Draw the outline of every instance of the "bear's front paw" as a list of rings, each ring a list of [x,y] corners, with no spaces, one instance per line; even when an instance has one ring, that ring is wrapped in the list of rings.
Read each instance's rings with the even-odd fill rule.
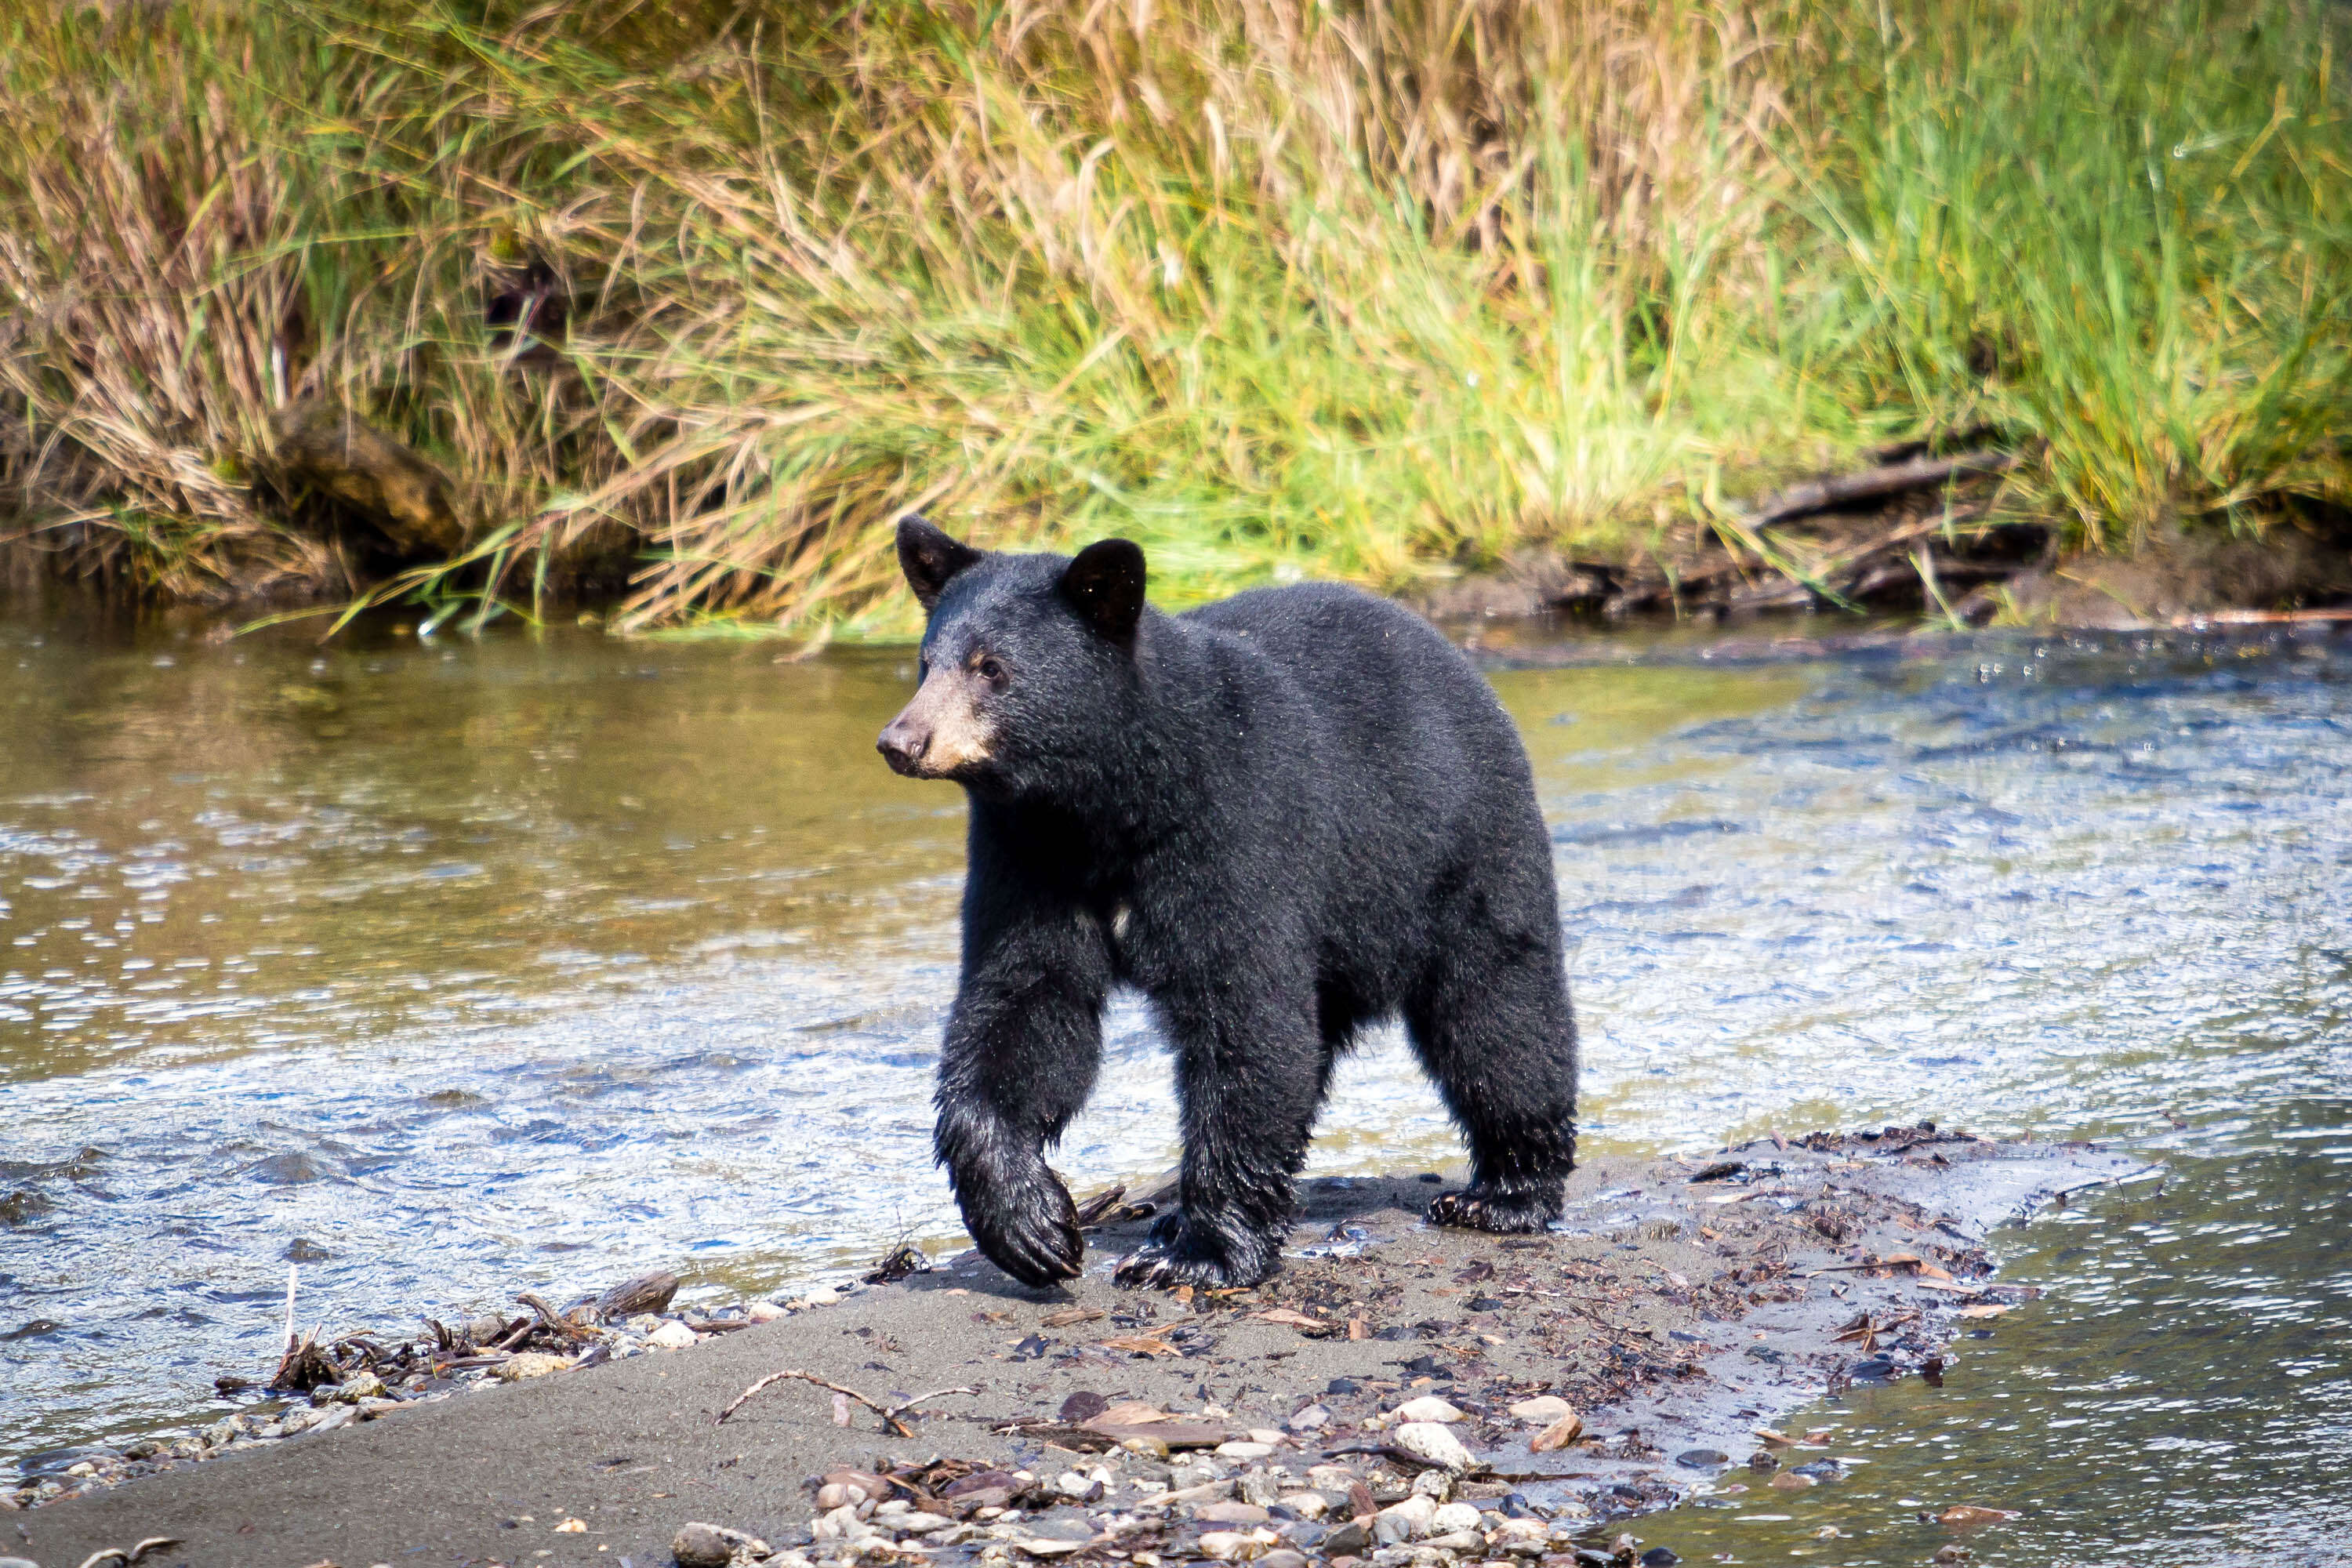
[[[1277,1247],[1267,1240],[1234,1236],[1214,1226],[1171,1214],[1154,1226],[1149,1243],[1119,1260],[1115,1278],[1120,1286],[1172,1289],[1180,1286],[1244,1287],[1257,1284],[1276,1271],[1280,1258]]]
[[[1080,1275],[1084,1246],[1073,1202],[1066,1186],[1041,1164],[1030,1179],[977,1184],[974,1197],[963,1206],[967,1227],[981,1250],[1004,1272],[1031,1288],[1046,1288]]]
[[[1562,1213],[1562,1194],[1559,1188],[1516,1189],[1474,1186],[1463,1192],[1441,1195],[1428,1205],[1427,1219],[1436,1225],[1507,1234],[1541,1232]]]

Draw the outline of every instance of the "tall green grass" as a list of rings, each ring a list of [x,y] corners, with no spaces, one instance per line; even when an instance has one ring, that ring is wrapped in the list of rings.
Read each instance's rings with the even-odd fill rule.
[[[908,0],[526,5],[503,0],[184,4],[19,16],[0,37],[0,464],[55,535],[173,593],[350,586],[357,568],[287,523],[270,488],[267,416],[285,398],[327,389],[393,426],[467,481],[477,547],[452,584],[526,597],[541,571],[601,535],[637,552],[627,625],[722,616],[864,632],[908,625],[887,545],[892,518],[911,504],[990,544],[1056,543],[1118,531],[1146,543],[1161,595],[1178,601],[1305,574],[1398,588],[1538,543],[1622,554],[1797,473],[1853,463],[1874,445],[1981,428],[2030,455],[1999,504],[2060,521],[2078,547],[2131,548],[2173,527],[2262,529],[2291,498],[2350,502],[2352,149],[2324,5],[1814,0],[1731,6],[1677,0],[1141,0],[936,7]],[[543,258],[576,300],[560,368],[505,363],[480,321],[484,292],[522,255]]]

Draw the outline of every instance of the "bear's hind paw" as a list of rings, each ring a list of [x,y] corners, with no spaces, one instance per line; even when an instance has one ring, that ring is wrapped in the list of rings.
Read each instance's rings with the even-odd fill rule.
[[[1431,1224],[1503,1234],[1520,1234],[1542,1231],[1561,1213],[1561,1196],[1556,1192],[1530,1191],[1513,1192],[1497,1189],[1474,1187],[1464,1192],[1443,1194],[1429,1205],[1426,1215]]]

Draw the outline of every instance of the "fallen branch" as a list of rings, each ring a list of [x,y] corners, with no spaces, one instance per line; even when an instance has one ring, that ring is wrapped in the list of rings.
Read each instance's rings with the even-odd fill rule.
[[[180,1538],[153,1537],[142,1540],[127,1550],[120,1548],[104,1548],[90,1554],[80,1563],[79,1568],[106,1568],[106,1564],[134,1564],[149,1552],[182,1543]]]
[[[1861,500],[1872,500],[1925,488],[1967,475],[2002,472],[2015,467],[2020,460],[2016,454],[1986,449],[1941,458],[1921,458],[1789,487],[1739,515],[1740,521],[1754,529]]]
[[[1432,1458],[1413,1453],[1399,1446],[1386,1443],[1350,1443],[1338,1446],[1325,1450],[1325,1459],[1349,1455],[1371,1455],[1384,1458],[1418,1469],[1444,1469],[1448,1467]]]
[[[548,1302],[536,1292],[526,1290],[519,1293],[515,1299],[518,1303],[530,1309],[541,1324],[571,1342],[599,1342],[603,1336],[596,1331],[583,1328],[567,1321],[558,1314]]]
[[[1803,1277],[1809,1279],[1833,1273],[1903,1268],[1917,1269],[1924,1260],[1914,1255],[1903,1254],[1885,1258],[1876,1258],[1850,1263],[1826,1266],[1807,1272]]]
[[[856,1390],[831,1382],[803,1370],[790,1369],[772,1373],[755,1382],[719,1414],[714,1424],[721,1424],[758,1393],[777,1383],[791,1380],[803,1381],[856,1402],[876,1412],[895,1436],[911,1438],[913,1432],[898,1416],[927,1400],[953,1394],[974,1394],[979,1391],[967,1385],[934,1390],[893,1405],[886,1405]]]
[[[1089,1198],[1076,1210],[1076,1220],[1081,1230],[1099,1224],[1124,1197],[1127,1190],[1125,1184],[1119,1184]]]
[[[2175,617],[2170,624],[2175,629],[2202,629],[2210,626],[2352,623],[2352,606],[2282,611],[2270,611],[2242,609],[2210,611]]]

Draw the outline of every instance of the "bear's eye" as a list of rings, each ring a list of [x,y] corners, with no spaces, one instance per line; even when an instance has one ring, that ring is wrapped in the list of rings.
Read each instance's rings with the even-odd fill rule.
[[[982,679],[992,683],[1000,683],[1005,679],[1005,669],[1001,661],[992,656],[984,656],[977,662],[976,670]]]

